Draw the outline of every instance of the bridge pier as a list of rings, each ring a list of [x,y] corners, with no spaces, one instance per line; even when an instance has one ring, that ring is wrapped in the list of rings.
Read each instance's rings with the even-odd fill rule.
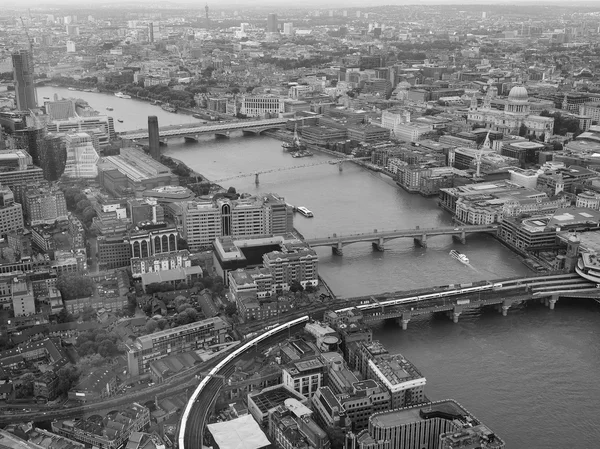
[[[221,132],[215,132],[215,136],[218,138],[229,138],[230,136],[230,132],[228,131],[222,132],[224,131],[219,131]]]
[[[546,304],[549,308],[550,310],[554,310],[555,306],[559,299],[559,295],[557,294],[553,294],[550,298],[546,300],[547,302],[547,304]]]
[[[377,241],[379,242],[372,242],[372,246],[375,251],[378,251],[383,252],[385,249],[384,244],[385,242],[383,238],[381,238]]]
[[[343,161],[340,161],[337,163],[339,172],[343,172]]]
[[[255,185],[257,185],[258,186],[260,182],[259,179],[259,173],[257,173],[259,172],[255,173]]]
[[[427,248],[427,235],[423,233],[421,237],[416,237],[414,238],[414,242],[418,245],[424,248]]]
[[[454,323],[458,323],[459,319],[460,314],[461,315],[463,308],[460,306],[453,306],[455,307],[451,310],[447,312],[448,317],[451,318]]]
[[[197,142],[198,140],[198,135],[194,136],[184,136],[184,138],[185,142]]]
[[[404,312],[401,317],[397,319],[397,323],[400,325],[401,325],[402,330],[407,330],[408,324],[410,320],[411,316],[410,312]]]
[[[461,233],[460,240],[462,244],[466,244],[466,232],[463,230]]]
[[[335,255],[342,256],[343,254],[343,246],[342,242],[337,242],[336,246],[332,246],[332,253]]]

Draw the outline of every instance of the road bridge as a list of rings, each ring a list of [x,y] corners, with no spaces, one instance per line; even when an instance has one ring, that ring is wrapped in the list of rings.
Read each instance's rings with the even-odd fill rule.
[[[484,281],[460,285],[452,285],[423,289],[415,293],[399,292],[348,298],[345,307],[336,309],[337,314],[352,310],[358,310],[362,313],[365,324],[388,319],[395,319],[405,330],[411,317],[429,313],[445,313],[456,323],[462,312],[476,307],[495,306],[505,317],[511,306],[529,300],[539,300],[552,310],[560,297],[590,297],[596,299],[600,297],[600,291],[595,285],[573,273],[548,275],[535,275],[529,277],[495,281]],[[178,437],[179,449],[202,449],[205,435],[205,425],[223,385],[223,380],[211,375],[205,383],[200,385],[190,400],[181,422]],[[261,329],[270,337],[265,339],[265,334],[256,337],[247,344],[254,344],[257,350],[262,350],[276,341],[286,337],[291,333],[289,325],[302,318],[302,311],[286,316],[286,322],[271,330]],[[243,357],[243,351],[231,359],[216,374],[227,377],[233,373],[236,361]]]
[[[466,243],[466,235],[474,233],[485,233],[496,234],[498,225],[464,225],[466,226],[431,228],[422,228],[418,227],[414,229],[374,231],[365,233],[342,235],[333,234],[332,236],[306,239],[305,241],[312,247],[329,246],[335,254],[342,255],[344,246],[350,244],[360,242],[371,242],[374,249],[378,251],[384,251],[385,247],[385,242],[399,238],[413,238],[415,243],[423,247],[427,247],[427,238],[432,236],[445,235],[451,235],[462,243]]]
[[[224,123],[197,126],[191,125],[182,125],[159,128],[159,137],[161,141],[167,142],[169,138],[183,137],[189,140],[193,139],[197,140],[200,135],[209,133],[226,136],[232,131],[240,130],[246,133],[259,134],[267,130],[277,129],[285,126],[289,119],[287,118],[275,118],[273,119],[247,121],[235,121]],[[120,133],[119,136],[124,139],[131,140],[140,140],[149,138],[148,129]]]

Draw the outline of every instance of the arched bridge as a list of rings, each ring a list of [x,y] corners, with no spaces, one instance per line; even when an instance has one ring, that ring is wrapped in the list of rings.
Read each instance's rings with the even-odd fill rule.
[[[286,125],[288,118],[276,118],[272,119],[249,121],[239,121],[200,126],[186,125],[174,127],[159,128],[159,137],[163,140],[172,137],[178,137],[197,138],[199,135],[208,133],[223,134],[236,130],[240,130],[257,134],[266,130],[279,128]],[[123,139],[134,140],[147,139],[149,135],[147,130],[131,131],[119,134]]]
[[[375,250],[384,251],[384,246],[386,241],[399,238],[414,238],[415,242],[423,247],[427,247],[427,236],[450,235],[454,236],[465,244],[467,234],[478,233],[489,233],[496,234],[498,225],[470,225],[466,226],[448,227],[432,228],[421,228],[387,231],[381,231],[375,230],[371,232],[357,234],[341,235],[333,234],[332,236],[308,239],[305,240],[311,247],[330,246],[335,254],[341,255],[343,250],[343,246],[353,243],[362,242],[371,242]]]

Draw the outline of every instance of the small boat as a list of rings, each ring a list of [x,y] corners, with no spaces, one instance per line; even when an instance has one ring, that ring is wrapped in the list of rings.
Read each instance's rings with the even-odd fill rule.
[[[464,264],[469,264],[469,260],[467,256],[458,252],[455,250],[451,250],[449,254],[454,258],[458,260]]]
[[[296,209],[299,213],[308,218],[310,218],[314,217],[314,214],[309,210],[305,207],[301,206]]]
[[[49,97],[43,97],[44,100],[48,100],[51,98]]]
[[[328,163],[331,165],[337,165],[338,163],[338,161],[332,160],[331,159]]]
[[[69,87],[68,90],[73,91],[77,90],[76,89],[72,87]]]
[[[116,120],[120,123],[123,123],[123,120],[121,119]]]
[[[107,107],[106,110],[111,111],[113,111],[113,108],[111,107]]]

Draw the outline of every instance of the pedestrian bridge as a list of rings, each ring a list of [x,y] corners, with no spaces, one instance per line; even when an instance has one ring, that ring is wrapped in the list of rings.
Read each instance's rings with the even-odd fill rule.
[[[427,236],[451,235],[465,244],[467,234],[478,233],[487,233],[496,234],[498,225],[469,225],[467,226],[446,227],[432,228],[421,228],[386,231],[381,231],[375,230],[371,232],[357,234],[341,235],[333,234],[332,236],[315,238],[304,240],[312,247],[330,246],[335,254],[342,255],[344,245],[360,242],[371,242],[375,250],[383,251],[385,247],[385,242],[399,238],[413,238],[417,244],[423,247],[427,247]]]
[[[286,125],[288,118],[275,118],[271,119],[248,121],[235,121],[210,125],[195,126],[189,125],[182,125],[159,128],[159,138],[164,141],[169,138],[182,137],[190,139],[196,139],[202,134],[212,133],[220,135],[227,135],[229,131],[241,130],[249,133],[258,134],[267,130],[276,129],[280,128]],[[119,134],[123,139],[134,140],[148,139],[149,135],[147,128],[146,130],[129,131]]]

